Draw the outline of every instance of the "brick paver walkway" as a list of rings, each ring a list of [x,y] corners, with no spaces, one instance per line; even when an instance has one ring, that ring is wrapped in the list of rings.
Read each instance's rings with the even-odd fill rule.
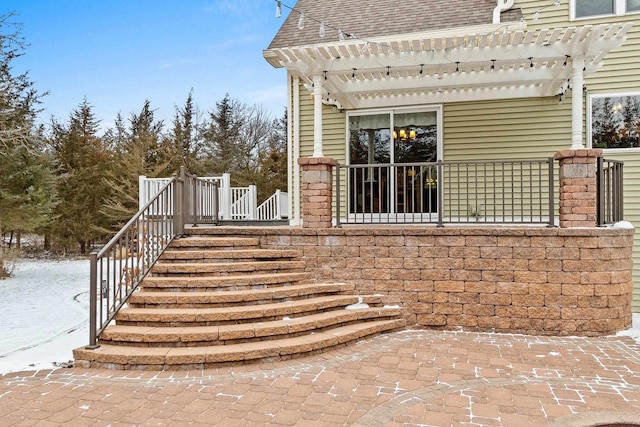
[[[564,338],[434,331],[402,331],[377,337],[327,353],[293,360],[199,371],[146,372],[70,369],[12,374],[0,378],[0,425],[79,425],[211,425],[232,426],[267,425],[450,426],[588,426],[609,423],[640,423],[640,346],[628,337]]]

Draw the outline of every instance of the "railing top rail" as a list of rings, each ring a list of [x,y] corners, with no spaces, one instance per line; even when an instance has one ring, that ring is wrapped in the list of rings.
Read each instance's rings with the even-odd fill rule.
[[[624,164],[624,161],[618,160],[609,159],[603,158],[603,161],[615,164]]]
[[[545,163],[549,163],[549,158],[536,158],[534,159],[521,159],[499,160],[464,160],[456,161],[442,160],[441,162],[446,165],[457,164],[518,164],[531,163],[529,164]],[[338,164],[337,167],[346,168],[344,167],[353,168],[391,167],[407,167],[430,166],[437,166],[439,162],[414,162],[412,163],[395,163],[363,164]]]
[[[360,168],[383,167],[407,167],[430,166],[437,166],[438,162],[416,162],[412,163],[390,163],[384,164],[386,163],[370,164],[338,164],[337,167],[345,168]]]
[[[176,180],[176,177],[172,177],[158,192],[157,196],[150,200],[142,207],[138,211],[120,230],[106,245],[102,247],[100,251],[94,252],[91,254],[96,253],[98,258],[104,256],[120,239],[123,235],[128,229],[130,227],[137,222],[144,211],[152,205],[158,197],[168,187]]]

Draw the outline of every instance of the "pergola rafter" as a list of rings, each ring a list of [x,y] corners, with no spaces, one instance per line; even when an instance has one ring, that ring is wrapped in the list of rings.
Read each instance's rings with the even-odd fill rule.
[[[615,23],[592,26],[532,30],[520,29],[510,30],[504,26],[483,27],[484,32],[461,36],[440,32],[432,34],[410,34],[364,41],[354,40],[309,46],[280,48],[266,51],[265,56],[273,65],[286,68],[307,83],[313,83],[313,76],[321,75],[323,79],[323,97],[336,101],[345,108],[366,108],[374,106],[368,102],[382,97],[399,105],[421,102],[430,94],[439,102],[467,101],[556,95],[562,91],[567,81],[572,78],[572,64],[575,57],[584,60],[585,73],[590,73],[598,69],[607,53],[623,43],[632,24]],[[487,97],[487,90],[494,93]]]

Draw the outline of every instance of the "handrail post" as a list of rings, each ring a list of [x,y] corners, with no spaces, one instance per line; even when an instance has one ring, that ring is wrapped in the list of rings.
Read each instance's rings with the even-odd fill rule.
[[[555,187],[554,162],[554,158],[550,157],[548,160],[548,164],[549,172],[548,170],[549,188],[549,220],[548,227],[555,227]]]
[[[624,181],[623,178],[624,168],[623,170],[624,164],[622,163],[616,165],[616,172],[617,181],[616,185],[618,196],[618,200],[617,207],[618,215],[616,218],[616,222],[624,220],[624,189],[623,185]]]
[[[281,206],[281,191],[280,189],[276,189],[275,196],[275,205],[276,203],[275,210],[275,219],[280,220],[282,219]]]
[[[602,156],[597,158],[596,183],[597,204],[596,211],[597,209],[596,218],[596,225],[602,225],[606,222],[605,219],[606,212],[605,209],[605,183],[603,165],[603,160]]]
[[[219,225],[220,217],[219,213],[220,211],[220,198],[218,181],[214,181],[213,183],[214,189],[213,193],[214,201],[214,210],[213,208],[214,221],[215,225]]]
[[[340,180],[341,169],[339,164],[337,164],[336,167],[336,223],[336,227],[339,228],[341,227],[340,217],[341,215],[341,178]]]
[[[90,255],[90,291],[89,295],[90,301],[90,317],[89,322],[90,336],[89,345],[84,348],[92,350],[100,347],[97,343],[97,301],[98,295],[97,288],[98,284],[97,275],[97,253],[93,251]]]
[[[436,179],[437,185],[436,184],[437,192],[437,202],[438,218],[437,227],[444,227],[443,217],[444,203],[444,199],[443,195],[444,191],[444,186],[443,171],[444,169],[443,164],[443,160],[437,160],[437,175]]]
[[[176,181],[176,185],[174,193],[173,209],[174,215],[174,232],[176,236],[180,236],[184,235],[184,192],[185,172],[184,167],[181,167],[179,175]]]

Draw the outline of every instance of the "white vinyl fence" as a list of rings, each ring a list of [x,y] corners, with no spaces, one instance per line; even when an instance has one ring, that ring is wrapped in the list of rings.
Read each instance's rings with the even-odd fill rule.
[[[257,189],[255,185],[244,187],[230,187],[230,174],[226,173],[221,176],[215,177],[204,177],[198,179],[207,181],[214,180],[219,183],[219,210],[218,214],[220,220],[257,220],[262,221],[286,219],[288,215],[288,193],[278,190],[269,198],[258,207],[257,200]],[[157,194],[160,190],[171,178],[148,178],[144,176],[139,176],[139,207],[142,207]]]

